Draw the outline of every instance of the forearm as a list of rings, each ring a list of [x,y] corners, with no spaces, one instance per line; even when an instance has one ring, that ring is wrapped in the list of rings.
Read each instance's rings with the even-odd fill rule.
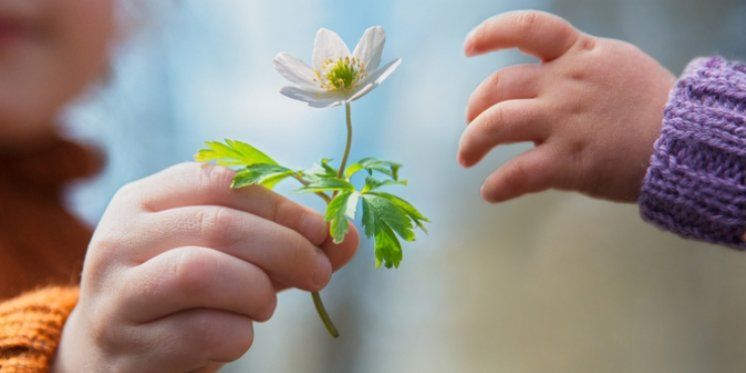
[[[655,150],[644,181],[639,201],[642,216],[650,222],[685,237],[726,245],[738,249],[746,249],[742,237],[746,229],[746,65],[727,61],[718,57],[696,60],[687,69],[672,92],[665,110],[662,132],[655,145]]]
[[[0,303],[0,372],[44,372],[48,371],[61,337],[61,333],[66,320],[78,300],[78,287],[50,287],[34,291]]]

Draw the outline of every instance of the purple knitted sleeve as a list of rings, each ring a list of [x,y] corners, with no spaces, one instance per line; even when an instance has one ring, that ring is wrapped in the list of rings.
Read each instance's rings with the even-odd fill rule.
[[[735,62],[730,62],[720,57],[693,60],[673,90],[665,110],[662,132],[656,143],[650,166],[645,177],[638,203],[644,219],[660,227],[685,237],[721,244],[742,250],[746,249],[746,245],[741,238],[746,230],[746,64]]]

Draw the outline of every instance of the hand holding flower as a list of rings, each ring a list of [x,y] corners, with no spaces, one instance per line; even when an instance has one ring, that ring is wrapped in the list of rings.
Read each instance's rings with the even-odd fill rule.
[[[324,158],[314,167],[303,171],[283,166],[264,153],[248,144],[234,140],[207,143],[207,147],[196,154],[195,159],[202,162],[214,162],[221,165],[239,168],[230,187],[239,188],[255,185],[262,185],[269,188],[286,179],[294,179],[301,184],[300,192],[314,193],[328,203],[325,216],[334,243],[342,243],[350,229],[349,221],[355,219],[358,205],[362,205],[362,222],[366,236],[373,238],[376,266],[398,267],[403,257],[401,240],[415,241],[415,227],[426,231],[424,223],[430,221],[412,205],[400,197],[380,190],[387,186],[406,185],[406,181],[399,178],[400,164],[368,157],[347,165],[352,143],[352,129],[351,102],[363,97],[388,77],[402,62],[398,59],[379,68],[386,35],[380,26],[367,29],[352,54],[337,33],[322,28],[317,32],[313,54],[313,67],[286,53],[279,53],[274,61],[275,69],[295,85],[282,88],[281,94],[305,102],[316,109],[345,105],[346,143],[340,166],[332,167],[330,159]],[[335,337],[339,335],[324,307],[318,292],[312,292],[314,304],[330,334]],[[356,177],[364,173],[366,177],[357,183]]]

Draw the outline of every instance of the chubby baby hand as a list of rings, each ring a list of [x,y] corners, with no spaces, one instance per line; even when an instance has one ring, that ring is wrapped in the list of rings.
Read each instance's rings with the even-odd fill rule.
[[[488,176],[481,189],[483,199],[492,202],[502,202],[525,194],[552,189],[576,191],[600,198],[630,202],[636,200],[653,150],[653,145],[660,133],[664,107],[675,80],[673,75],[652,58],[633,45],[622,41],[597,37],[583,33],[563,19],[551,14],[535,11],[517,11],[498,15],[485,21],[467,36],[464,48],[467,56],[474,56],[493,51],[515,47],[540,59],[539,63],[510,66],[493,73],[476,88],[469,99],[466,115],[468,124],[462,136],[458,153],[459,162],[466,167],[473,166],[498,145],[522,142],[533,142],[535,147],[511,160]]]

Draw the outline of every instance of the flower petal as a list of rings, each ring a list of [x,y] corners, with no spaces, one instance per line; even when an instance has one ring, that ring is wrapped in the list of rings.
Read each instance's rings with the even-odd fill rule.
[[[297,87],[286,86],[281,89],[280,93],[285,96],[290,98],[308,103],[309,106],[319,108],[324,108],[338,106],[344,102],[344,98],[338,96],[338,95],[331,92],[321,92],[304,90]]]
[[[330,60],[335,60],[346,57],[350,55],[349,49],[339,36],[338,34],[326,28],[322,28],[317,31],[312,57],[313,67],[318,70],[322,68],[325,61]]]
[[[353,56],[364,63],[364,65],[368,71],[373,71],[379,67],[386,37],[384,30],[381,26],[375,26],[367,29],[364,33],[354,50]]]
[[[276,70],[285,78],[299,87],[311,91],[309,90],[323,91],[318,82],[314,81],[316,78],[314,71],[305,63],[299,59],[283,51],[274,58],[273,63]]]
[[[403,61],[400,59],[396,59],[368,76],[350,96],[346,102],[352,102],[362,97],[371,91],[371,90],[379,85],[393,73]]]

